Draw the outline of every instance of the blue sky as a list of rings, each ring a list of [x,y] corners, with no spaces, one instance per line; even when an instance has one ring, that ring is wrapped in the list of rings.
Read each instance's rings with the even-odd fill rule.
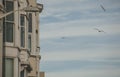
[[[44,5],[44,9],[40,16],[40,39],[41,55],[42,57],[40,65],[40,69],[41,71],[45,71],[46,77],[120,77],[120,25],[120,0],[38,0],[39,3],[43,3]],[[95,29],[103,30],[105,32],[99,32]],[[101,4],[104,7],[105,11],[101,8]]]

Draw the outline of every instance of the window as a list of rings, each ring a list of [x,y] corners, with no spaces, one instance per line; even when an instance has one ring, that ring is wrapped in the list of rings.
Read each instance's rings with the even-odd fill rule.
[[[6,42],[13,42],[13,24],[8,22],[6,22],[5,27],[5,32]]]
[[[0,21],[0,34],[2,30],[2,23],[3,25],[1,18]]]
[[[5,77],[13,77],[13,71],[14,67],[13,63],[13,59],[7,58],[5,60]]]
[[[32,32],[32,15],[33,14],[29,13],[29,19],[28,28],[28,32]]]
[[[31,52],[31,35],[28,35],[28,48]]]
[[[20,77],[24,77],[24,71],[23,69],[20,73]]]
[[[19,33],[21,33],[20,38],[21,36],[21,47],[25,47],[25,19],[24,15],[21,14],[20,19],[21,32]]]
[[[4,30],[4,36],[5,34],[4,38],[4,41],[7,42],[13,42],[13,32],[14,26],[13,28],[14,22],[14,13],[13,13],[9,15],[7,15],[4,19],[4,24],[3,22],[4,28],[3,26]],[[5,8],[6,12],[9,12],[14,10],[14,5],[13,1],[7,1],[5,0],[4,3]]]
[[[32,39],[32,13],[29,13],[29,14],[28,27],[28,48],[31,52],[32,47],[31,49],[32,45],[32,41],[31,43]]]
[[[9,12],[14,10],[14,8],[13,1],[6,1],[5,5],[6,9],[6,12]],[[14,14],[13,13],[11,14],[7,16],[6,15],[6,20],[11,21],[15,20],[14,19]]]
[[[38,45],[38,30],[36,30],[36,48]]]

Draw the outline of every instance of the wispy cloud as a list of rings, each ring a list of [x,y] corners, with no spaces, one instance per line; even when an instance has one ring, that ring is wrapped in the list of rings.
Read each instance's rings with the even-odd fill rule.
[[[90,19],[92,20],[84,20],[78,21],[80,20],[66,22],[58,23],[46,24],[48,25],[41,26],[40,31],[41,29],[41,39],[44,38],[52,38],[66,36],[72,36],[87,35],[102,35],[93,29],[95,28],[99,28],[102,29],[108,33],[105,35],[109,34],[119,34],[120,32],[119,28],[120,29],[119,23],[111,23],[111,21],[109,25],[109,22],[104,24],[103,23],[102,25],[100,20],[100,22],[99,21],[99,19],[92,19],[94,20]],[[98,24],[98,21],[100,23],[100,24]],[[101,34],[104,35],[106,34]]]
[[[54,72],[50,73],[52,72],[46,73],[46,76],[49,77],[119,77],[120,75],[119,73],[120,69],[115,69],[111,68],[113,69],[102,69],[98,70],[94,69],[84,70],[71,70],[60,72]]]
[[[98,49],[94,49],[93,52],[91,51],[92,49],[89,51],[90,50],[85,51],[85,50],[80,51],[82,50],[76,51],[77,50],[73,51],[61,51],[63,50],[59,51],[59,50],[56,52],[50,52],[44,53],[43,60],[44,61],[70,61],[79,60],[83,60],[94,61],[92,60],[98,61],[96,60],[101,61],[102,60],[107,61],[107,59],[113,59],[111,58],[116,59],[118,59],[116,58],[120,59],[119,54],[120,56],[120,52],[118,50],[116,51],[117,50],[112,51],[114,50],[110,51],[103,51],[103,49],[99,49],[98,51]],[[116,60],[116,61],[120,61],[120,60]],[[82,52],[83,51],[85,52]]]

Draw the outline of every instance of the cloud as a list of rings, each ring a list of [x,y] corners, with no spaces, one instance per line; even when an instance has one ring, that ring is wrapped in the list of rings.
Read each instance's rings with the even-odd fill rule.
[[[79,12],[78,11],[83,13],[87,13],[91,11],[95,11],[93,12],[99,11],[96,13],[101,13],[102,11],[104,15],[104,12],[101,10],[100,5],[101,4],[102,4],[107,7],[105,7],[110,13],[110,10],[115,9],[117,9],[115,8],[120,6],[119,3],[119,1],[117,0],[113,1],[111,0],[101,1],[91,0],[93,1],[85,0],[65,0],[57,1],[53,0],[49,1],[50,0],[45,0],[44,2],[45,6],[44,4],[44,9],[42,15],[42,17],[52,16],[59,15],[63,14],[63,15],[67,13],[75,12]],[[90,4],[90,8],[89,6]]]
[[[110,59],[106,60],[92,60],[90,61],[86,60],[82,60],[68,61],[42,61],[42,64],[41,69],[45,68],[43,69],[47,72],[57,72],[55,71],[62,72],[60,71],[64,72],[62,71],[75,70],[85,70],[94,69],[98,70],[103,69],[111,69],[120,68],[119,65],[120,65],[120,61],[114,59],[108,60]]]
[[[59,72],[52,72],[46,73],[46,77],[119,77],[120,75],[119,73],[120,69],[118,68],[119,69],[115,69],[111,68],[113,69],[109,68],[111,69],[102,69],[96,70],[96,69],[82,70],[78,69],[80,70],[71,70]]]
[[[105,61],[109,59],[111,61],[110,59],[115,59],[115,61],[119,61],[120,57],[119,58],[120,51],[119,53],[120,48],[119,43],[120,45],[119,39],[120,37],[117,35],[112,36],[114,35],[110,36],[87,36],[71,37],[65,37],[65,39],[58,38],[50,39],[46,39],[41,41],[42,46],[41,47],[41,51],[45,51],[43,52],[41,52],[43,58],[42,61],[70,61],[79,60],[98,61],[96,60],[100,61],[103,60]]]
[[[120,24],[119,20],[120,20],[119,10],[120,4],[119,6],[120,0],[91,0],[43,0],[44,8],[44,9],[40,16],[40,26],[40,33],[41,43],[40,41],[41,47],[41,53],[42,57],[41,62],[41,70],[45,70],[46,72],[46,77],[120,77],[119,71],[120,67],[119,65],[120,59],[119,54],[120,56],[120,51],[119,53],[120,47],[120,28]],[[105,31],[107,33],[100,33],[93,29],[97,28]],[[103,5],[106,10],[105,13],[100,6],[101,5]],[[63,37],[66,39],[61,39]],[[40,2],[40,0],[37,1]]]
[[[79,51],[74,50],[76,51],[61,51],[57,50],[57,52],[52,52],[42,53],[45,55],[41,57],[43,57],[43,61],[69,61],[80,60],[95,61],[93,60],[97,61],[98,60],[99,61],[104,60],[102,61],[106,60],[105,61],[108,59],[110,59],[114,58],[112,59],[116,58],[114,59],[118,58],[120,59],[119,55],[120,53],[117,49],[117,52],[116,50],[112,51],[114,50],[110,51],[103,51],[103,49],[99,49],[98,51],[98,49],[94,49],[93,53],[90,49],[90,52],[89,50],[87,51],[83,50],[85,51],[81,50],[83,51],[82,53],[79,49]],[[115,61],[120,61],[120,60],[117,60]],[[114,60],[112,60],[114,61],[116,60]]]
[[[79,20],[72,21],[59,23],[55,23],[47,24],[43,26],[42,25],[40,29],[41,31],[41,39],[49,38],[53,38],[65,36],[73,36],[88,35],[99,35],[97,34],[101,35],[114,34],[118,34],[120,33],[120,29],[119,31],[120,27],[119,24],[113,23],[115,22],[111,23],[107,23],[101,24],[101,21],[98,19],[89,19],[91,20],[87,19],[89,20],[83,20],[79,21]],[[94,28],[98,28],[102,29],[106,32],[108,33],[106,34],[102,33],[98,33],[95,29],[94,31]]]
[[[114,3],[112,6],[112,1],[104,1],[107,6],[109,6],[109,10],[105,12],[101,11],[101,9],[98,5],[102,3],[97,2],[97,3],[93,1],[87,1],[82,0],[82,3],[80,0],[80,4],[78,0],[74,1],[75,0],[71,0],[67,3],[63,3],[69,0],[55,1],[53,0],[52,2],[51,0],[49,4],[46,4],[46,7],[50,7],[45,9],[45,10],[40,17],[41,17],[41,24],[40,31],[41,29],[41,34],[40,38],[42,39],[51,38],[62,37],[63,35],[66,36],[71,36],[88,35],[98,35],[98,32],[94,32],[96,31],[92,29],[97,27],[104,30],[109,34],[119,34],[120,32],[119,28],[120,28],[118,20],[120,20],[120,18],[119,11],[116,11],[120,8],[117,7],[119,6],[117,2],[118,1],[114,1]],[[117,10],[113,10],[113,9],[117,9]],[[114,5],[117,4],[118,6]],[[45,1],[48,2],[50,1]],[[89,6],[90,4],[90,8]],[[97,8],[99,7],[99,9]],[[60,6],[61,5],[63,6]],[[82,6],[83,5],[85,6]]]

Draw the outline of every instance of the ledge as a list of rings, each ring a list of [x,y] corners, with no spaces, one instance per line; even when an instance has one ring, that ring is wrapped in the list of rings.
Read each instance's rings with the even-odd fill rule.
[[[43,4],[41,4],[37,3],[37,9],[38,7],[40,14],[42,12],[43,8]]]
[[[41,59],[41,55],[30,55],[30,57],[36,57],[40,59]]]

